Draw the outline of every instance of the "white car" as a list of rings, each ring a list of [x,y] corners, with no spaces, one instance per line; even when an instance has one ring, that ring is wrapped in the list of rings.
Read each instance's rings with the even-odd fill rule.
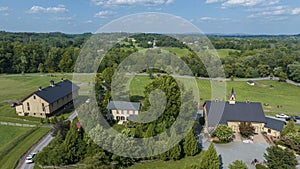
[[[25,163],[28,164],[33,163],[33,159],[31,158],[26,157]]]
[[[30,164],[28,163],[33,163],[33,159],[36,154],[37,153],[33,153],[29,154],[26,158],[25,163]]]
[[[279,118],[285,118],[285,119],[290,117],[284,114],[276,114],[276,116],[274,117]]]

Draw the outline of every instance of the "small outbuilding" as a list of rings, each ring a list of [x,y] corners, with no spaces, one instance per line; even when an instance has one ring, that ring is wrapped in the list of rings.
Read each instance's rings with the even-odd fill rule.
[[[247,83],[249,85],[254,86],[255,84],[256,83],[252,80],[248,80]]]

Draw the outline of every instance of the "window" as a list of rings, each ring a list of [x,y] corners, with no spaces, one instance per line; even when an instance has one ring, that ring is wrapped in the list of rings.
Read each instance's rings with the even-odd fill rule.
[[[40,113],[40,117],[41,116],[44,114]]]
[[[27,104],[27,110],[30,111],[30,105],[28,101]]]
[[[42,105],[42,111],[45,111],[45,107],[43,102]]]
[[[36,96],[33,96],[34,99],[36,99]]]
[[[33,114],[36,115],[36,113]]]
[[[268,133],[271,133],[271,129],[268,129]]]

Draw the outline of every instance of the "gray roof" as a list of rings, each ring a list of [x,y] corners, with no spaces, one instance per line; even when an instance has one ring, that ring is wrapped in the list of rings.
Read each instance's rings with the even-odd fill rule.
[[[283,121],[268,117],[266,117],[266,122],[265,127],[268,128],[278,131],[282,131],[283,127],[284,129],[285,122]]]
[[[72,81],[66,80],[62,80],[64,81],[59,82],[54,85],[54,87],[50,86],[47,87],[41,90],[41,91],[39,90],[35,92],[30,95],[28,96],[30,96],[33,94],[35,94],[43,99],[49,103],[52,103],[60,99],[61,98],[66,96],[79,89],[79,87],[71,82]],[[24,100],[28,98],[28,97],[24,99],[22,100]]]
[[[107,106],[107,109],[110,110],[140,110],[140,105],[142,105],[138,102],[134,102],[120,101],[110,101]]]
[[[206,101],[205,106],[206,106],[208,125],[209,127],[213,127],[219,124],[227,124],[228,121],[250,122],[260,122],[265,123],[266,121],[264,113],[262,108],[261,103],[255,102],[245,103],[247,102],[237,102],[234,104],[230,104],[226,102]]]

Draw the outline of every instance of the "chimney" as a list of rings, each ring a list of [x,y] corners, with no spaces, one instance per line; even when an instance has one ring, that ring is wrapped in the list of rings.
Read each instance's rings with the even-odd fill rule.
[[[39,86],[38,90],[39,88],[39,91],[42,91],[42,86]]]
[[[50,86],[53,87],[54,87],[54,81],[52,79],[50,82]]]
[[[65,81],[64,80],[64,78],[61,78],[61,82]]]

